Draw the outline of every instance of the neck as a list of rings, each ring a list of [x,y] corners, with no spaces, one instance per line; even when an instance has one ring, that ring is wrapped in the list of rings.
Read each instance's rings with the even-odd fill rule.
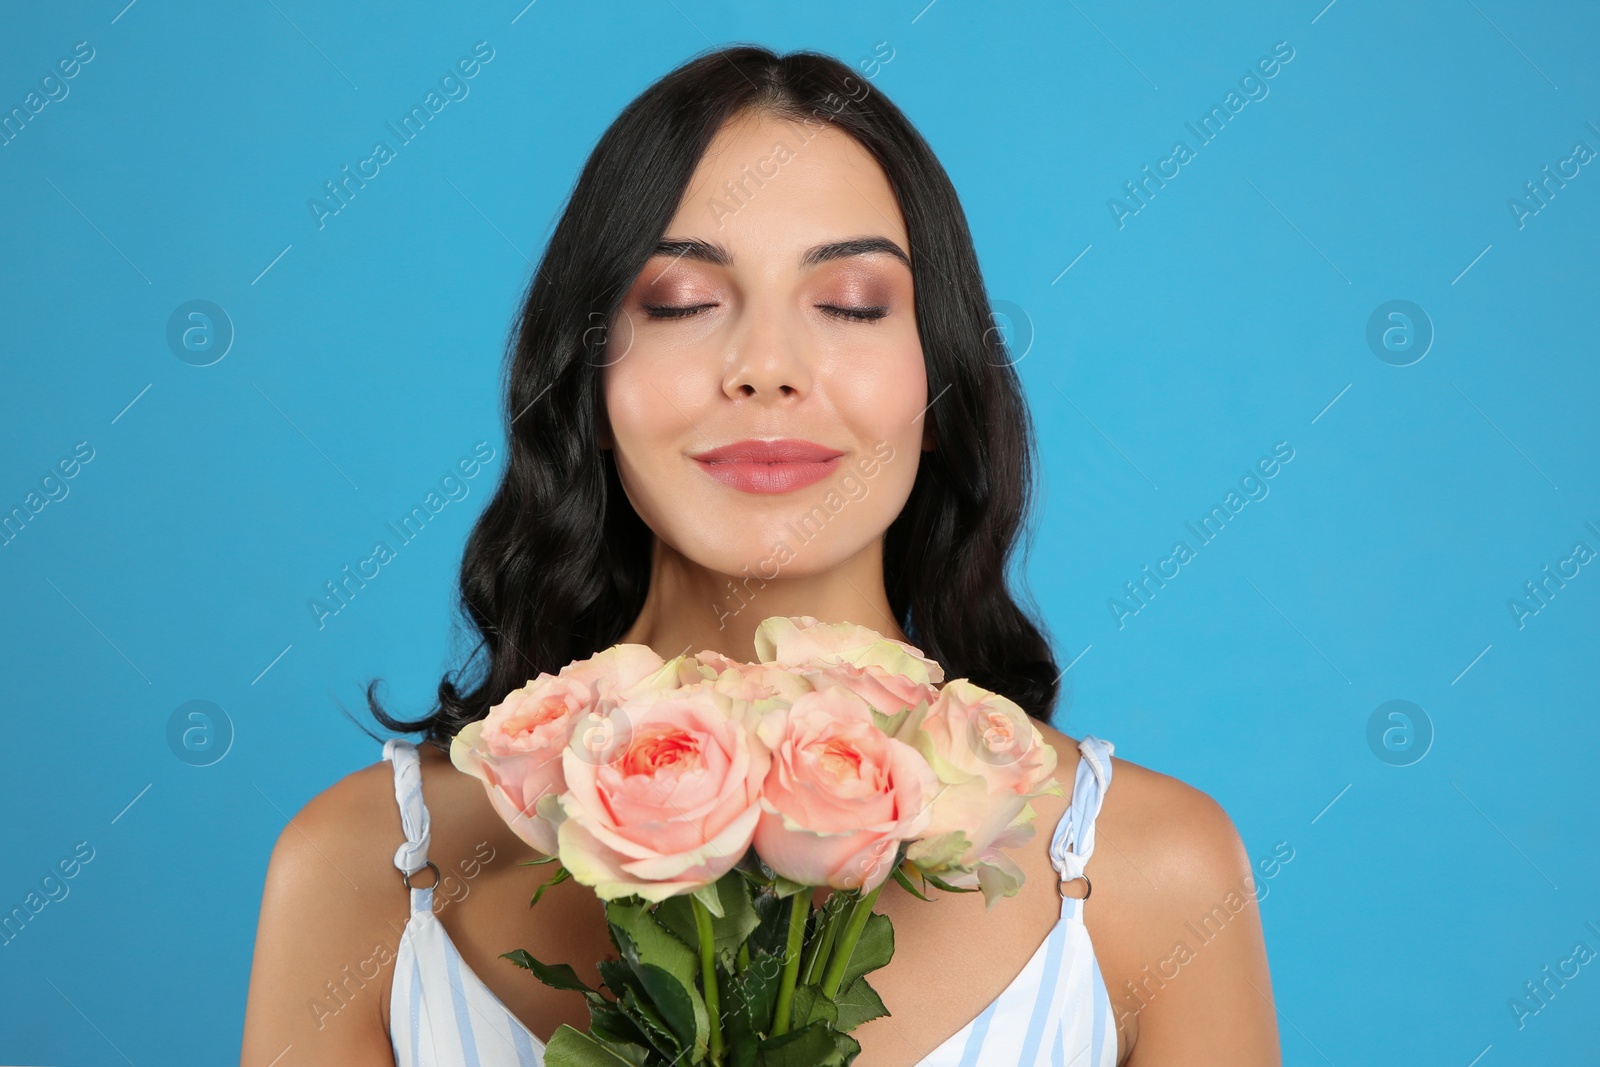
[[[647,645],[664,658],[710,649],[743,662],[755,659],[754,636],[758,623],[770,616],[811,616],[828,623],[848,622],[872,628],[890,639],[908,641],[889,606],[883,574],[883,541],[881,536],[853,556],[822,572],[797,575],[781,569],[769,579],[752,567],[730,575],[697,564],[654,538],[650,585],[639,617],[618,641]]]

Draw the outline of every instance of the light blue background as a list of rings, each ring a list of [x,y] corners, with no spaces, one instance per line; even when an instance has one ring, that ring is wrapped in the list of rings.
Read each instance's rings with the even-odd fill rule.
[[[1,508],[16,507],[80,440],[95,456],[0,554],[9,728],[0,911],[10,911],[82,840],[95,857],[0,954],[0,1059],[13,1063],[219,1063],[236,1059],[263,874],[273,839],[308,798],[380,753],[336,708],[362,716],[361,683],[382,676],[392,709],[419,712],[462,650],[450,637],[451,587],[467,529],[504,463],[498,394],[502,344],[523,285],[583,160],[605,125],[646,84],[708,44],[749,41],[867,60],[880,40],[894,56],[873,78],[925,133],[962,195],[995,304],[1029,349],[1019,365],[1040,430],[1044,488],[1027,576],[1070,671],[1065,731],[1113,739],[1119,755],[1203,788],[1230,811],[1252,856],[1294,848],[1262,905],[1287,1064],[1585,1063],[1596,1054],[1600,964],[1586,966],[1519,1030],[1507,1001],[1583,942],[1600,951],[1600,804],[1595,800],[1600,565],[1590,563],[1520,629],[1507,602],[1580,541],[1600,551],[1596,352],[1600,163],[1590,163],[1520,228],[1506,202],[1582,142],[1600,150],[1600,6],[1480,0],[1193,5],[846,3],[758,14],[731,3],[660,0],[610,15],[577,3],[334,6],[276,0],[225,5],[116,0],[12,10],[0,35],[0,110],[10,110],[81,39],[96,55],[0,154]],[[320,231],[306,205],[481,39],[496,51],[469,87]],[[306,605],[483,440],[498,458],[320,631]],[[1157,560],[1279,440],[1295,449],[1268,488],[1120,629],[1107,602]],[[1295,57],[1121,229],[1107,202],[1158,160],[1280,40]],[[194,298],[223,306],[238,333],[226,358],[205,368],[179,361],[164,340],[168,316]],[[1373,310],[1395,298],[1420,304],[1437,334],[1424,359],[1403,368],[1378,359],[1364,337]],[[168,717],[195,698],[223,707],[235,734],[223,760],[195,768],[168,748]],[[1368,748],[1368,717],[1394,698],[1420,705],[1435,735],[1420,763],[1392,767]]]

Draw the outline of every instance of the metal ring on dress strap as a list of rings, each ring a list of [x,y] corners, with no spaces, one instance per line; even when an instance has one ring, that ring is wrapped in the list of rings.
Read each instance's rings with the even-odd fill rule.
[[[412,872],[402,872],[403,880],[408,889],[431,889],[436,887],[441,879],[441,875],[437,866],[430,860],[425,862],[423,866]],[[411,879],[414,874],[419,874],[424,868],[432,868],[435,875],[435,881],[432,885],[425,887],[416,887],[411,884]]]
[[[1063,880],[1058,883],[1058,891],[1062,897],[1067,897],[1061,887],[1068,883],[1066,881],[1073,881],[1081,879],[1085,882],[1086,889],[1082,898],[1067,898],[1070,899],[1080,899],[1086,901],[1090,896],[1092,892],[1092,883],[1086,874],[1080,874],[1077,878],[1068,880]]]

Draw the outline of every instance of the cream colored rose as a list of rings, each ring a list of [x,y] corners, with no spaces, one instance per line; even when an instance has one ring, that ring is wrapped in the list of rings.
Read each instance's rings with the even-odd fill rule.
[[[1030,840],[1035,832],[1030,798],[1063,793],[1054,775],[1057,754],[1023,709],[1011,700],[959,678],[946,684],[924,714],[911,716],[901,723],[896,735],[919,750],[944,787],[933,804],[930,821],[923,837],[908,849],[906,859],[955,886],[982,888],[990,906],[1001,896],[1013,896],[1024,882],[1021,870],[1005,852]]]
[[[754,639],[756,654],[761,661],[818,668],[844,664],[862,668],[875,666],[892,675],[898,675],[919,683],[937,683],[943,680],[943,669],[938,663],[923,656],[921,650],[909,644],[885,638],[875,630],[850,623],[822,623],[810,616],[771,616],[758,625]]]
[[[813,686],[798,669],[773,664],[740,662],[712,650],[703,650],[694,657],[714,679],[713,685],[717,690],[752,703],[758,711],[764,712],[778,705],[791,703],[801,695],[812,690]]]
[[[586,659],[572,662],[560,670],[559,677],[585,682],[592,686],[598,699],[619,700],[642,688],[671,688],[679,683],[685,657],[676,657],[671,661],[665,661],[648,646],[640,644],[616,644]]]
[[[932,684],[916,681],[903,675],[890,672],[874,664],[858,667],[847,662],[824,667],[798,670],[804,679],[815,689],[842,688],[863,699],[870,707],[886,716],[892,716],[923,703],[931,703],[938,697],[938,688]]]

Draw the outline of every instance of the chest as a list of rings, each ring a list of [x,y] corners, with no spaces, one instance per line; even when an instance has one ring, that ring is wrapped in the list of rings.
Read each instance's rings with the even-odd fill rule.
[[[1055,881],[1045,879],[1024,887],[1024,892],[987,910],[980,894],[938,894],[930,904],[899,890],[879,906],[895,925],[896,954],[890,964],[869,978],[892,1015],[866,1023],[853,1033],[862,1046],[860,1062],[889,1067],[916,1067],[937,1051],[932,1063],[960,1062],[966,1047],[993,1044],[1002,1029],[1024,1027],[1039,1015],[1035,1047],[1054,1036],[1055,1014],[1088,992],[1087,983],[1076,989],[1059,980],[1088,948],[1077,921],[1063,918]],[[1044,1029],[1047,1015],[1052,1028],[1048,1035]]]
[[[1131,964],[1102,949],[1100,939],[1115,940],[1116,917],[1101,905],[1109,886],[1096,885],[1098,922],[1072,901],[1073,919],[1065,920],[1059,884],[1042,835],[1018,859],[1027,877],[1022,892],[987,908],[981,893],[955,894],[931,891],[933,902],[919,900],[897,885],[887,886],[877,905],[894,924],[896,949],[892,963],[872,973],[870,982],[892,1014],[862,1025],[852,1032],[863,1048],[857,1062],[880,1067],[943,1066],[934,1050],[958,1063],[976,1022],[988,1009],[995,1032],[1014,1039],[1027,1028],[1036,1004],[1053,997],[1060,1011],[1090,1012],[1094,996],[1090,967],[1098,967],[1112,990]],[[468,967],[538,1038],[547,1039],[562,1023],[586,1031],[590,1018],[582,997],[551,989],[500,954],[522,948],[544,963],[569,963],[585,983],[600,987],[595,962],[616,954],[606,931],[603,908],[590,889],[570,880],[549,888],[531,908],[531,894],[554,873],[554,865],[525,865],[538,855],[513,836],[497,833],[493,817],[466,834],[435,817],[433,855],[441,870],[434,911]],[[1104,1036],[1121,1060],[1134,1032],[1119,1036],[1114,1015],[1104,1011]],[[1047,971],[1066,986],[1045,990],[1041,976]]]

